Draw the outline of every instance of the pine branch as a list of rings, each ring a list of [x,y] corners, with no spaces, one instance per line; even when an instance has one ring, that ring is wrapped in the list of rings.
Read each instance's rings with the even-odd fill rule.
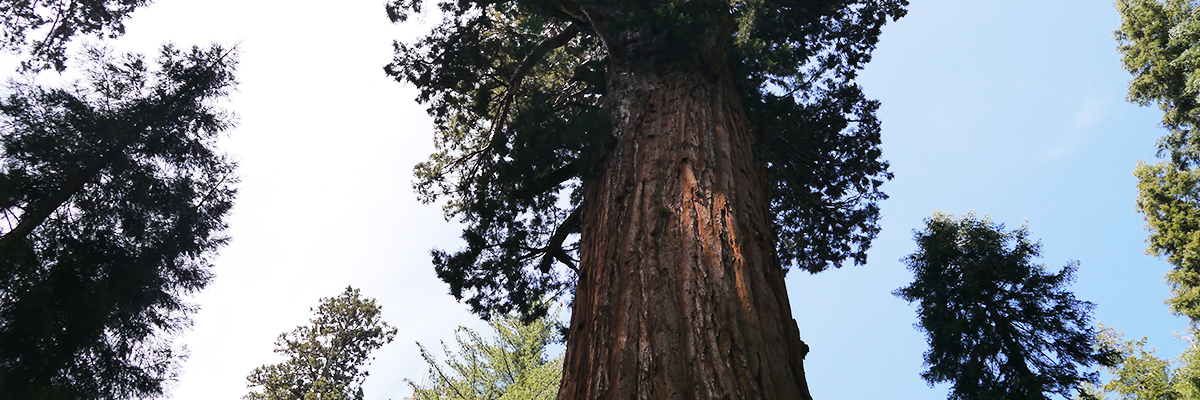
[[[131,129],[117,130],[109,136],[115,138],[114,146],[101,156],[71,176],[60,189],[47,198],[45,202],[22,215],[17,226],[0,237],[0,249],[13,242],[22,240],[67,202],[112,163],[114,158],[125,151],[140,136],[135,133],[147,130],[145,126],[135,126]],[[164,117],[168,118],[177,117],[175,104],[192,96],[202,99],[205,95],[197,92],[216,88],[215,82],[203,82],[207,79],[190,79],[185,86],[151,108],[147,113],[150,118],[135,118],[134,121],[153,121]],[[226,59],[236,51],[236,46],[219,55],[216,60],[202,68],[211,69],[225,65]],[[88,107],[81,98],[79,101],[83,107]],[[111,121],[111,123],[120,123],[120,121]]]

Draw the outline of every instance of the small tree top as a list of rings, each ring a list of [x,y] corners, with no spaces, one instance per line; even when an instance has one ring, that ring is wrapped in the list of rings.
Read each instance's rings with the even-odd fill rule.
[[[899,298],[918,303],[918,328],[925,331],[930,350],[925,353],[926,370],[921,376],[929,383],[952,382],[949,398],[955,400],[1012,399],[1046,399],[1051,393],[1068,397],[1080,382],[1095,382],[1097,375],[1079,369],[1096,363],[1113,361],[1110,353],[1093,349],[1095,331],[1089,324],[1093,303],[1077,300],[1067,287],[1073,279],[1079,263],[1071,262],[1056,274],[1033,262],[1040,254],[1040,243],[1029,241],[1027,226],[1010,231],[986,217],[979,219],[972,213],[960,217],[939,212],[925,221],[925,228],[914,234],[919,250],[902,260],[916,275],[913,283],[894,292]]]
[[[381,320],[381,309],[372,298],[362,298],[358,289],[348,287],[340,296],[322,299],[309,325],[297,327],[294,331],[280,335],[275,344],[275,352],[288,357],[283,363],[256,368],[246,379],[252,391],[242,398],[249,400],[361,400],[364,395],[361,385],[369,373],[360,369],[371,361],[370,353],[393,340],[397,330]]]

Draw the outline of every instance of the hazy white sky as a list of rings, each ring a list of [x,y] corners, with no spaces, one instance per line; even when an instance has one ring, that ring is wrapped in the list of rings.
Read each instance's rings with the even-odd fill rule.
[[[1172,337],[1186,325],[1166,311],[1165,263],[1145,255],[1140,216],[1133,212],[1135,189],[1131,171],[1137,160],[1153,158],[1159,112],[1123,103],[1127,74],[1120,70],[1112,34],[1119,20],[1110,2],[1090,0],[1017,0],[1006,2],[914,0],[908,17],[885,28],[882,43],[861,81],[868,95],[883,101],[884,153],[897,177],[883,188],[892,198],[883,203],[883,230],[866,264],[814,275],[790,273],[787,285],[803,338],[812,348],[806,366],[812,392],[817,399],[945,399],[946,387],[928,388],[919,378],[924,339],[913,327],[915,310],[889,293],[912,279],[898,260],[914,250],[910,232],[936,209],[960,214],[972,209],[1015,227],[1027,218],[1033,237],[1044,239],[1045,263],[1056,268],[1075,258],[1082,263],[1075,291],[1080,298],[1097,303],[1096,319],[1133,337],[1147,336],[1162,356],[1176,356],[1184,343]],[[400,399],[410,395],[401,378],[419,379],[425,370],[414,341],[437,347],[437,340],[452,340],[455,326],[485,327],[449,296],[445,285],[434,276],[427,252],[431,247],[458,248],[458,227],[442,219],[439,206],[419,204],[411,192],[411,167],[432,151],[430,123],[411,88],[388,80],[381,68],[391,57],[391,40],[415,38],[421,27],[389,25],[381,1],[159,0],[134,15],[116,49],[151,52],[165,40],[182,45],[241,42],[240,90],[231,100],[241,122],[222,147],[240,161],[241,189],[228,233],[234,240],[215,258],[217,281],[194,300],[201,306],[193,330],[181,339],[192,352],[172,396],[177,399],[233,399],[245,394],[244,378],[255,366],[280,361],[271,351],[274,337],[308,321],[310,306],[352,284],[384,305],[384,318],[400,330],[395,342],[377,352],[365,390],[368,399]]]

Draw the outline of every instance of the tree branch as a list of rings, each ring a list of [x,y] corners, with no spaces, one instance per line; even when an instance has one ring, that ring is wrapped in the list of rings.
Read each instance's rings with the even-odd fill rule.
[[[139,123],[129,129],[115,129],[109,137],[113,138],[113,146],[95,160],[68,177],[62,186],[41,204],[33,206],[29,212],[23,213],[17,226],[0,237],[0,249],[12,242],[22,240],[52,215],[54,211],[61,207],[113,162],[114,158],[125,152],[139,137],[139,133],[149,127],[147,121],[152,121],[158,118],[176,118],[176,102],[189,96],[203,97],[203,94],[195,94],[194,91],[207,89],[197,86],[204,81],[190,80],[186,85],[148,110],[145,115],[134,114],[135,118],[129,118]],[[226,59],[236,50],[236,46],[221,54],[216,60],[203,68],[210,69],[223,65]],[[111,124],[121,124],[123,120],[105,121]],[[85,107],[91,107],[82,100],[77,100]]]
[[[523,79],[537,62],[541,61],[543,57],[551,51],[565,45],[582,31],[582,27],[577,23],[573,22],[562,31],[556,35],[542,41],[527,55],[517,67],[509,81],[509,85],[502,102],[501,111],[494,123],[490,147],[493,152],[497,152],[504,143],[503,128],[511,107],[512,102]]]
[[[555,231],[547,244],[543,249],[545,254],[539,266],[539,270],[543,273],[549,273],[549,271],[554,259],[556,259],[563,263],[573,270],[578,271],[572,260],[563,249],[562,245],[566,238],[580,225],[581,213],[582,207],[577,206]]]
[[[568,180],[577,177],[580,172],[577,162],[573,161],[554,171],[540,178],[530,186],[518,189],[512,192],[512,196],[514,200],[526,200],[543,193]]]
[[[40,205],[35,206],[30,210],[22,215],[17,226],[0,237],[0,247],[3,247],[9,243],[26,237],[72,197],[81,190],[110,163],[109,159],[119,153],[127,145],[121,141],[115,147],[91,164],[86,166],[70,176],[64,184]]]

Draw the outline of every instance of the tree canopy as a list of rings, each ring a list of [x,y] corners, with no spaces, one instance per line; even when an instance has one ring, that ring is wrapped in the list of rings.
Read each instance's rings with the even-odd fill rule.
[[[1089,385],[1080,398],[1087,400],[1108,399],[1110,394],[1115,395],[1118,400],[1179,400],[1200,398],[1200,349],[1194,341],[1189,344],[1182,355],[1174,362],[1157,357],[1153,349],[1146,350],[1146,339],[1123,341],[1123,334],[1101,325],[1098,332],[1096,347],[1113,350],[1116,356],[1115,363],[1106,367],[1112,378],[1104,385]],[[1194,336],[1196,332],[1193,328],[1190,333]]]
[[[1172,312],[1187,316],[1194,321],[1200,320],[1200,236],[1195,234],[1200,231],[1200,178],[1200,171],[1189,169],[1178,169],[1166,163],[1148,164],[1140,162],[1134,172],[1138,180],[1138,190],[1137,209],[1146,216],[1147,226],[1151,232],[1147,240],[1149,244],[1148,253],[1159,256],[1166,256],[1168,262],[1175,267],[1165,275],[1172,294],[1166,301]]]
[[[1029,241],[1027,226],[1009,232],[988,218],[978,219],[973,213],[959,217],[936,212],[914,236],[919,250],[902,260],[916,275],[913,283],[894,292],[899,298],[918,303],[918,327],[925,331],[930,350],[925,353],[926,370],[921,376],[929,383],[951,382],[949,398],[953,400],[1014,399],[1044,399],[1054,392],[1068,398],[1081,382],[1096,382],[1097,375],[1079,369],[1098,363],[1111,363],[1114,356],[1106,350],[1093,348],[1095,333],[1090,324],[1093,303],[1077,300],[1066,287],[1073,279],[1078,263],[1072,262],[1055,274],[1032,260],[1040,255],[1040,244]]]
[[[445,359],[440,363],[424,346],[420,347],[422,356],[428,365],[428,373],[422,383],[407,380],[413,391],[412,400],[550,400],[556,398],[562,374],[563,356],[551,358],[546,354],[547,347],[558,339],[555,329],[556,323],[552,315],[541,317],[525,324],[517,315],[493,319],[490,323],[495,338],[488,340],[479,333],[464,327],[459,328],[456,337],[458,352],[445,348]]]
[[[0,49],[18,53],[25,53],[23,67],[27,69],[40,70],[51,67],[61,72],[66,68],[67,46],[76,35],[95,35],[102,38],[113,38],[125,33],[124,20],[137,8],[150,4],[152,0],[42,0],[38,1],[18,0],[0,1],[0,16],[5,22],[0,30]]]
[[[234,85],[235,52],[219,47],[182,49],[166,45],[152,61],[138,54],[115,55],[101,48],[86,51],[85,81],[54,89],[16,81],[0,101],[0,251],[0,392],[13,399],[76,399],[141,397],[161,394],[163,381],[172,378],[180,355],[170,339],[189,324],[187,317],[195,308],[183,299],[211,281],[209,257],[227,240],[221,233],[234,196],[234,164],[214,148],[219,134],[231,126],[231,115],[218,106]]]
[[[361,298],[360,290],[349,287],[337,297],[323,298],[309,324],[280,335],[275,344],[275,352],[288,357],[284,362],[257,368],[246,378],[252,391],[242,398],[249,400],[362,400],[364,395],[361,385],[369,373],[360,369],[370,362],[370,353],[393,340],[397,330],[381,319],[381,308],[373,298]]]
[[[1200,10],[1188,0],[1121,0],[1116,5],[1123,21],[1116,35],[1124,67],[1134,76],[1129,86],[1128,100],[1140,105],[1156,104],[1164,111],[1162,125],[1168,132],[1158,142],[1161,156],[1169,161],[1155,164],[1140,163],[1134,173],[1139,182],[1137,208],[1145,217],[1149,231],[1149,253],[1165,257],[1175,268],[1166,275],[1173,294],[1167,301],[1173,312],[1188,316],[1194,321],[1200,320],[1200,238],[1200,199],[1197,195],[1197,163],[1200,159],[1200,143],[1193,133],[1200,115],[1200,62]]]
[[[1151,164],[1139,162],[1133,174],[1138,178],[1137,210],[1144,215],[1149,232],[1147,253],[1165,257],[1174,268],[1165,275],[1172,292],[1166,303],[1173,313],[1188,316],[1192,323],[1190,344],[1175,362],[1159,358],[1145,348],[1146,340],[1124,341],[1113,329],[1101,328],[1098,340],[1100,347],[1116,349],[1120,356],[1115,364],[1107,368],[1113,378],[1102,386],[1093,387],[1084,397],[1102,399],[1114,394],[1120,399],[1190,399],[1200,397],[1200,355],[1195,344],[1196,322],[1200,320],[1200,248],[1200,185],[1200,171],[1196,170],[1200,145],[1193,133],[1200,113],[1197,100],[1200,71],[1197,67],[1197,44],[1200,39],[1200,11],[1192,0],[1121,0],[1115,4],[1121,18],[1121,28],[1115,33],[1124,68],[1132,74],[1127,101],[1144,106],[1156,103],[1163,111],[1162,125],[1168,132],[1158,142],[1159,156],[1167,161]]]
[[[465,248],[455,252],[433,250],[434,267],[456,297],[485,317],[515,310],[530,316],[546,312],[538,306],[545,297],[569,295],[577,278],[581,203],[586,201],[579,184],[597,175],[613,139],[613,119],[624,118],[613,106],[628,88],[613,88],[607,76],[614,70],[728,70],[733,74],[756,138],[759,161],[768,171],[773,242],[784,265],[816,273],[849,260],[864,264],[870,242],[878,232],[878,201],[887,198],[878,187],[892,176],[881,158],[878,102],[866,98],[854,78],[869,60],[884,22],[904,16],[907,0],[739,1],[685,1],[457,0],[437,3],[441,24],[415,43],[395,43],[395,59],[384,70],[397,80],[415,85],[435,124],[435,154],[417,166],[415,188],[424,202],[443,201],[446,216],[463,221]],[[388,16],[397,23],[427,9],[421,0],[394,0],[387,5]]]
[[[1200,159],[1200,143],[1193,133],[1200,115],[1200,52],[1197,47],[1200,42],[1200,11],[1190,0],[1120,0],[1115,4],[1122,18],[1120,29],[1115,34],[1122,57],[1122,65],[1134,76],[1129,85],[1128,100],[1140,105],[1157,104],[1164,112],[1162,124],[1169,133],[1158,142],[1161,153],[1169,155],[1173,164],[1178,167],[1194,166]]]

